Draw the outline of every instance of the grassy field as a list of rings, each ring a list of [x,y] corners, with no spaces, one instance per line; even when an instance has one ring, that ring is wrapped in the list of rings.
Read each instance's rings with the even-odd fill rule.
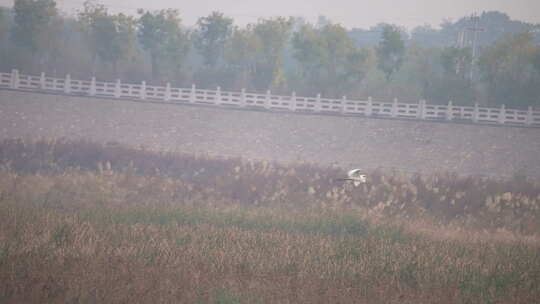
[[[287,168],[274,163],[250,162],[239,159],[212,159],[193,155],[159,154],[112,145],[103,146],[89,142],[45,141],[29,143],[11,139],[0,144],[0,302],[78,303],[368,303],[533,303],[540,298],[540,185],[523,176],[502,180],[444,174],[424,176],[378,171],[370,172],[368,186],[355,188],[335,182],[343,173],[339,168],[320,168],[305,164]]]

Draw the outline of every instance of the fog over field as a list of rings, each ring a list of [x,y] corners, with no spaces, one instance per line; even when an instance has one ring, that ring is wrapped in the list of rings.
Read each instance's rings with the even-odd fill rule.
[[[372,1],[240,1],[0,0],[0,303],[187,303],[191,304],[314,303],[493,304],[538,303],[540,293],[540,0]]]
[[[343,0],[332,1],[316,0],[298,0],[290,1],[284,0],[266,1],[216,0],[195,1],[187,0],[158,0],[150,2],[139,0],[126,1],[116,0],[99,1],[112,10],[134,14],[137,8],[153,9],[172,8],[179,9],[186,24],[190,25],[195,24],[198,18],[209,14],[213,11],[220,11],[233,18],[241,25],[254,22],[259,18],[264,18],[278,16],[293,16],[302,17],[315,23],[320,15],[327,17],[350,28],[358,27],[367,28],[381,22],[396,24],[410,28],[426,24],[437,26],[446,19],[455,19],[477,12],[496,10],[509,14],[513,19],[517,19],[532,23],[540,23],[540,2],[533,0],[517,0],[513,1],[499,0],[468,0],[445,1],[416,0],[398,1],[387,0],[379,1],[365,1]],[[78,11],[84,0],[60,0],[57,5],[69,14]],[[12,6],[13,0],[0,0],[0,5]]]

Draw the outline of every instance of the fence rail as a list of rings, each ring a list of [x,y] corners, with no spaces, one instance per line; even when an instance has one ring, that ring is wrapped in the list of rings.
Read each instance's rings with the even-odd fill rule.
[[[399,103],[397,99],[392,102],[384,102],[374,101],[370,98],[364,101],[354,100],[349,100],[345,97],[338,99],[322,98],[320,94],[315,97],[308,97],[296,96],[295,92],[291,96],[274,95],[269,91],[264,94],[251,93],[244,90],[238,92],[222,91],[219,87],[215,90],[207,90],[199,89],[194,85],[190,88],[172,88],[168,82],[166,86],[148,86],[144,81],[139,84],[133,84],[121,83],[120,79],[115,82],[106,82],[96,81],[95,77],[90,80],[81,80],[71,79],[70,74],[63,78],[48,77],[43,73],[39,76],[19,74],[16,69],[9,73],[0,73],[0,88],[44,92],[123,99],[156,101],[174,104],[198,104],[272,110],[279,110],[309,113],[332,113],[346,115],[354,115],[414,119],[421,120],[438,120],[479,123],[484,124],[516,125],[536,127],[540,126],[540,111],[534,111],[531,106],[526,110],[506,109],[504,105],[499,108],[480,107],[476,104],[472,106],[454,106],[451,101],[446,105],[431,105],[422,100],[417,103]]]

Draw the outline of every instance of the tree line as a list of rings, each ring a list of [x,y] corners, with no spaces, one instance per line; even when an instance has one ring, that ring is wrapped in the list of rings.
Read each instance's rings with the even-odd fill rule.
[[[127,82],[170,83],[174,86],[189,86],[193,83],[200,87],[234,90],[270,91],[289,95],[293,91],[302,95],[335,97],[392,99],[398,97],[405,101],[424,99],[431,103],[469,105],[476,102],[491,106],[504,105],[521,108],[540,105],[540,47],[538,43],[540,26],[511,20],[504,13],[492,12],[483,13],[480,20],[491,27],[480,35],[475,50],[470,43],[455,44],[457,35],[468,26],[466,17],[455,22],[445,21],[438,30],[427,26],[418,27],[409,33],[397,25],[380,24],[368,30],[346,28],[322,16],[314,25],[301,18],[281,17],[262,19],[242,27],[235,25],[233,19],[217,11],[201,18],[191,27],[183,25],[180,12],[174,9],[152,11],[140,9],[135,16],[110,12],[104,5],[91,1],[85,2],[75,17],[62,15],[54,0],[15,0],[12,8],[3,8],[0,12],[0,69],[6,71],[17,67],[21,72],[35,74],[43,72],[60,78],[69,72],[73,77],[86,79],[92,76],[105,80],[120,78]]]

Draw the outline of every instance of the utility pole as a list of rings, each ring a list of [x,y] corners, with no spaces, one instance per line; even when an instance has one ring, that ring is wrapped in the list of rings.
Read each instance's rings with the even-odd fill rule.
[[[463,29],[459,31],[456,42],[456,48],[465,48],[466,46],[466,34],[465,29]]]
[[[459,31],[456,42],[455,47],[459,49],[464,49],[466,46],[466,33],[465,29],[463,29]],[[460,57],[459,59],[456,63],[456,68],[455,72],[457,76],[460,73],[462,64],[463,64],[463,62]]]
[[[460,30],[457,37],[456,43],[456,47],[461,49],[465,48],[470,47],[472,52],[471,65],[469,75],[469,79],[473,81],[474,73],[474,69],[477,57],[477,47],[478,33],[486,30],[480,26],[480,17],[476,13],[471,15],[469,20],[471,25]],[[459,73],[464,62],[459,61],[456,67],[456,73]]]
[[[470,19],[473,25],[473,26],[466,29],[472,32],[472,56],[471,61],[470,76],[471,82],[473,79],[474,65],[476,61],[477,51],[477,44],[478,32],[486,31],[483,27],[479,27],[480,18],[476,13],[472,15],[471,14],[471,19]]]

